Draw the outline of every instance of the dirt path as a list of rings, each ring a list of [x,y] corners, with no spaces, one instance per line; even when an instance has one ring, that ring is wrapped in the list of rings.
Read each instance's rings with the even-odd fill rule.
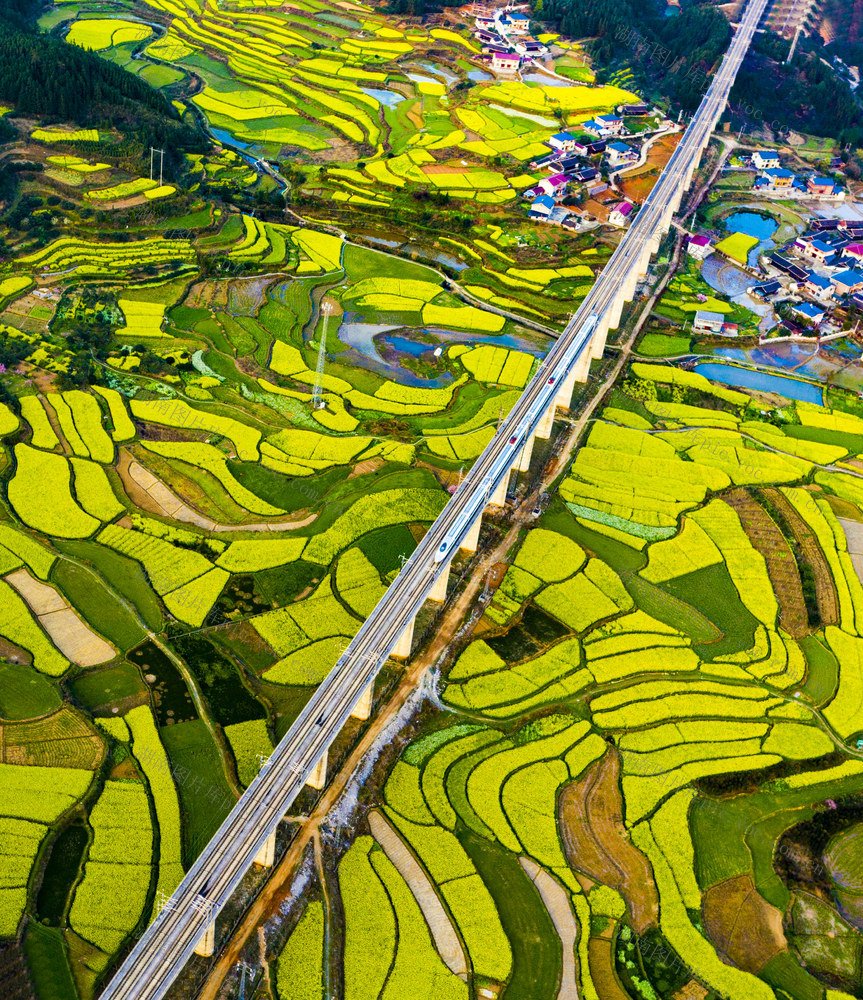
[[[208,531],[219,532],[276,532],[300,528],[313,523],[319,515],[314,513],[299,517],[292,515],[267,522],[231,525],[219,523],[197,511],[175,493],[153,473],[122,449],[117,468],[125,490],[137,507],[175,520],[192,524]]]
[[[372,834],[382,847],[390,860],[407,883],[417,902],[430,929],[436,950],[452,973],[467,979],[468,965],[464,950],[451,921],[435,889],[417,860],[381,812],[374,809],[369,815],[369,823]]]
[[[568,893],[553,876],[530,858],[520,857],[519,862],[534,884],[548,912],[562,945],[563,957],[561,981],[556,1000],[580,1000],[579,995],[575,954],[575,949],[579,934],[579,926],[569,902]]]

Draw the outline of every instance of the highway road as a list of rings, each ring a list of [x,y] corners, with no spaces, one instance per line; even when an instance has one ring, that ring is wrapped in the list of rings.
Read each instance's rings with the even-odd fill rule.
[[[378,604],[265,765],[102,993],[102,1000],[160,1000],[181,971],[207,927],[237,887],[262,845],[290,808],[319,759],[331,745],[406,626],[420,609],[438,575],[448,571],[449,559],[481,513],[496,485],[506,476],[564,380],[589,346],[591,332],[613,304],[656,233],[690,168],[697,163],[726,102],[732,84],[768,0],[750,0],[730,46],[700,106],[652,192],[585,300],[496,434]]]

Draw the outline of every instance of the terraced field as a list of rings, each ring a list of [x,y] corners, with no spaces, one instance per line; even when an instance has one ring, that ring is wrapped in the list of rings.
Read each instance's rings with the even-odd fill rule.
[[[571,88],[491,78],[467,21],[455,12],[421,22],[360,3],[142,0],[119,7],[84,0],[47,13],[58,33],[164,90],[179,118],[208,138],[161,161],[109,129],[25,119],[17,146],[42,169],[24,171],[23,196],[46,199],[27,224],[5,230],[0,294],[5,396],[0,404],[0,856],[0,938],[39,1000],[94,1000],[137,934],[151,921],[365,620],[539,366],[553,335],[591,287],[617,240],[601,229],[581,235],[527,221],[521,194],[535,185],[549,135],[634,98],[628,70],[598,86],[578,41],[543,34]],[[556,443],[542,445],[511,485],[520,499],[541,482],[549,496],[487,566],[511,525],[511,506],[486,521],[476,564],[460,554],[455,571],[484,574],[484,588],[409,704],[362,764],[362,788],[350,786],[265,925],[243,954],[253,978],[219,984],[225,995],[382,1000],[423,997],[451,1000],[843,1000],[860,994],[859,794],[863,791],[863,590],[842,525],[863,516],[863,423],[852,395],[832,387],[829,408],[754,398],[674,366],[636,362],[625,366],[564,470],[546,476]],[[682,269],[658,303],[659,318],[680,320],[697,308],[724,308]],[[276,838],[274,862],[319,803],[309,787]],[[373,713],[389,702],[406,669],[390,661],[370,694]],[[372,722],[354,718],[330,753],[332,774]],[[227,916],[235,922],[267,876],[258,863]],[[413,656],[424,656],[438,626],[429,605],[418,621]],[[202,995],[208,963],[196,960],[176,995]],[[654,331],[639,346],[664,353]]]

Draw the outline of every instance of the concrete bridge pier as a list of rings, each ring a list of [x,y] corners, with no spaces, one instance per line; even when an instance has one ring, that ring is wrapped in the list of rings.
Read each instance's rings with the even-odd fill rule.
[[[618,329],[621,319],[624,301],[624,295],[618,294],[614,300],[609,310],[608,329]],[[605,335],[603,338],[603,347],[605,340]]]
[[[692,186],[693,181],[695,172],[697,165],[697,161],[694,160],[692,164],[688,170],[686,176],[686,181],[685,186],[687,190]]]
[[[532,454],[533,442],[533,435],[529,435],[525,440],[517,458],[512,467],[519,472],[527,472],[529,467]]]
[[[647,275],[651,259],[651,253],[650,244],[647,244],[639,259],[637,267],[637,271],[640,277],[646,277]]]
[[[373,702],[373,682],[366,687],[357,703],[351,713],[351,717],[363,721],[367,720],[370,716]],[[412,639],[413,622],[412,620],[409,627],[411,634],[410,638]],[[394,651],[393,655],[396,655]]]
[[[604,352],[606,344],[608,331],[612,326],[609,322],[607,313],[600,318],[592,336],[590,344],[590,352],[583,352],[582,356],[585,360],[584,374],[580,381],[586,382],[589,374],[589,364],[590,358],[596,359],[600,359]]]
[[[554,402],[556,408],[569,409],[576,382],[581,381],[585,381],[587,378],[578,379],[579,369],[578,363],[559,386]],[[588,358],[588,371],[589,369],[589,356]]]
[[[207,927],[194,949],[194,953],[202,957],[210,957],[214,954],[215,946],[215,921],[212,921]]]
[[[328,758],[328,750],[324,752],[307,779],[306,784],[312,788],[318,790],[325,788]]]
[[[509,474],[503,477],[498,485],[491,494],[488,499],[486,506],[491,506],[504,507],[506,502],[506,498],[509,482]]]
[[[482,520],[481,512],[475,519],[470,529],[461,544],[460,548],[468,552],[473,553],[477,551]]]
[[[410,655],[414,636],[415,618],[411,618],[399,636],[397,641],[390,655],[400,659],[407,659]],[[371,684],[369,690],[371,693]]]
[[[447,584],[452,558],[451,556],[446,562],[443,570],[434,582],[427,598],[438,603],[443,603],[446,599],[447,593]]]
[[[552,401],[545,411],[534,432],[535,436],[543,439],[547,439],[551,436],[556,410],[556,401]]]
[[[623,291],[623,296],[628,302],[634,299],[640,275],[637,266],[631,269],[624,282]]]
[[[254,859],[254,863],[263,867],[272,867],[275,860],[276,836],[275,830],[267,839],[259,850]]]

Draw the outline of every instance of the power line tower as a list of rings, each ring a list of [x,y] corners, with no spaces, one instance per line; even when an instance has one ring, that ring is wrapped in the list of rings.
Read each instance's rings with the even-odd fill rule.
[[[159,186],[161,187],[163,183],[164,150],[153,148],[155,147],[150,147],[150,180],[154,180],[154,154],[158,153],[160,155],[159,174]]]
[[[319,346],[312,400],[313,409],[318,409],[323,408],[325,404],[322,398],[322,381],[323,371],[326,359],[326,344],[328,324],[331,311],[330,303],[324,303],[323,308],[324,320],[321,338]]]

